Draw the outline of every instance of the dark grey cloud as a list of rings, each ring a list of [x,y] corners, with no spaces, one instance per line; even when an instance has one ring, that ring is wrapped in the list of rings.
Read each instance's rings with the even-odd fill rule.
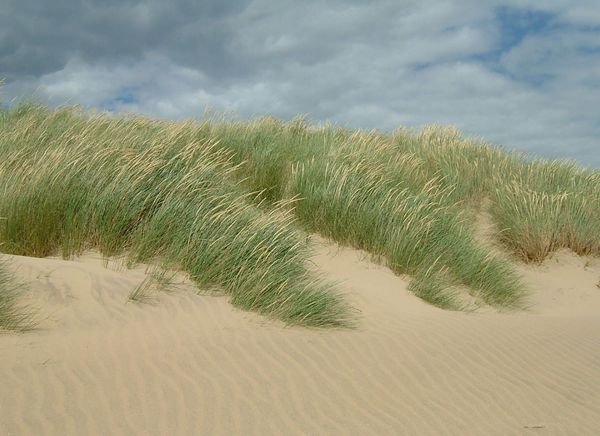
[[[179,0],[175,2],[118,0],[107,1],[35,0],[9,0],[1,15],[2,41],[0,45],[0,71],[10,79],[30,75],[37,76],[54,72],[63,68],[69,60],[75,57],[90,63],[132,63],[141,59],[148,53],[159,52],[168,53],[168,57],[179,64],[199,68],[213,73],[215,78],[234,68],[226,68],[234,63],[235,55],[227,48],[234,32],[224,23],[227,19],[243,11],[249,2],[233,1],[205,0],[201,1]]]
[[[6,77],[6,85],[0,91],[7,98],[33,93],[50,104],[73,103],[114,111],[138,111],[155,116],[174,118],[200,116],[207,105],[217,112],[229,112],[242,117],[269,114],[288,119],[302,113],[317,121],[329,121],[355,127],[391,130],[401,125],[418,126],[430,123],[448,123],[493,142],[554,157],[571,157],[600,168],[600,110],[595,102],[600,100],[600,4],[594,1],[559,0],[543,6],[532,0],[481,1],[455,0],[451,2],[378,0],[369,1],[265,0],[229,1],[121,1],[10,0],[0,10],[0,77]]]

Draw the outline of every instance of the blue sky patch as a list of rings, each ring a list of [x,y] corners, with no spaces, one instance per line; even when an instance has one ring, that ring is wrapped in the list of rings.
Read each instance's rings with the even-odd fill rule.
[[[483,54],[471,56],[468,60],[484,64],[491,70],[508,77],[513,80],[527,82],[530,86],[537,87],[541,86],[553,77],[551,74],[537,74],[533,76],[520,75],[518,77],[508,71],[500,65],[500,60],[502,56],[513,48],[519,45],[528,36],[542,34],[550,34],[555,31],[560,31],[559,26],[555,22],[556,15],[550,13],[527,9],[503,6],[495,9],[495,19],[498,27],[499,35],[499,40],[495,49]]]
[[[549,13],[526,9],[520,9],[502,6],[497,8],[495,13],[497,22],[500,30],[500,44],[499,51],[504,52],[517,45],[527,36],[531,34],[538,34],[547,31],[551,26],[554,16]]]
[[[125,91],[111,101],[112,103],[117,104],[132,104],[137,102],[138,101],[133,92],[129,91]]]
[[[128,89],[122,89],[119,94],[115,97],[107,101],[103,106],[105,110],[113,111],[119,107],[138,103],[139,101],[135,94],[134,90],[126,88]]]

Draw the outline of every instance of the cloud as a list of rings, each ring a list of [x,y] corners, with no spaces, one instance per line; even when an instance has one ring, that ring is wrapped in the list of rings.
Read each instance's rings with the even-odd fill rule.
[[[333,0],[296,2],[291,0],[203,1],[80,1],[11,0],[0,16],[0,75],[8,80],[2,91],[6,98],[33,93],[51,104],[76,103],[111,111],[129,110],[174,119],[201,115],[207,106],[218,112],[232,112],[243,118],[268,114],[289,119],[301,113],[316,121],[329,121],[352,127],[392,130],[400,125],[419,126],[430,123],[453,123],[471,135],[483,136],[490,141],[552,157],[571,157],[600,168],[600,111],[596,103],[600,98],[600,6],[584,1],[558,1],[541,7],[538,2],[456,0],[451,2],[375,0],[370,2]]]

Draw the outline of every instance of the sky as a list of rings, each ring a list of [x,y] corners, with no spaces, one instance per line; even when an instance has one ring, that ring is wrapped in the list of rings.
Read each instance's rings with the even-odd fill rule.
[[[0,97],[4,105],[23,97],[33,97],[49,105],[74,104],[114,112],[137,112],[166,119],[202,118],[206,110],[243,119],[269,115],[288,120],[302,114],[315,123],[328,122],[346,127],[390,131],[402,126],[416,128],[431,124],[452,124],[468,135],[484,139],[488,142],[550,158],[572,158],[589,167],[600,168],[600,0],[511,1],[461,0],[440,1],[368,0],[146,0],[0,0],[0,78],[4,79]]]

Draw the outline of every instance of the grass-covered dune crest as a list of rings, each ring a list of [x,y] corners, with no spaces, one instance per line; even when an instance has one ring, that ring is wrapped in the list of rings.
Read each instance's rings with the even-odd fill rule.
[[[160,261],[163,265],[184,270],[202,287],[220,287],[230,295],[235,305],[275,317],[289,323],[319,326],[346,325],[349,320],[347,307],[328,285],[306,270],[306,263],[310,252],[304,237],[294,224],[289,212],[277,208],[265,213],[249,202],[248,195],[233,179],[232,174],[236,169],[227,153],[215,147],[214,142],[190,138],[187,125],[138,119],[118,120],[102,117],[91,120],[68,109],[53,112],[38,108],[20,109],[3,120],[0,147],[5,158],[0,164],[0,209],[6,218],[0,232],[3,252],[30,256],[45,256],[59,253],[68,258],[92,247],[109,256],[126,252],[131,262]]]
[[[246,122],[217,119],[180,122],[153,120],[142,117],[93,114],[74,108],[49,109],[39,105],[25,104],[0,112],[0,217],[0,251],[39,257],[57,253],[67,258],[93,247],[108,256],[126,252],[131,262],[155,262],[185,271],[201,286],[225,289],[235,305],[296,324],[319,326],[349,325],[352,318],[350,309],[331,287],[306,269],[311,251],[305,232],[319,233],[338,242],[372,252],[396,273],[412,276],[410,291],[433,304],[450,309],[464,308],[460,293],[465,291],[482,304],[503,307],[519,306],[526,291],[512,265],[513,261],[540,262],[558,248],[569,248],[580,254],[600,256],[600,174],[569,162],[530,160],[479,141],[465,139],[456,129],[431,126],[417,133],[400,129],[390,134],[311,125],[301,118],[287,123],[269,117]],[[498,230],[496,237],[508,253],[496,254],[475,238],[476,216],[485,206]]]

